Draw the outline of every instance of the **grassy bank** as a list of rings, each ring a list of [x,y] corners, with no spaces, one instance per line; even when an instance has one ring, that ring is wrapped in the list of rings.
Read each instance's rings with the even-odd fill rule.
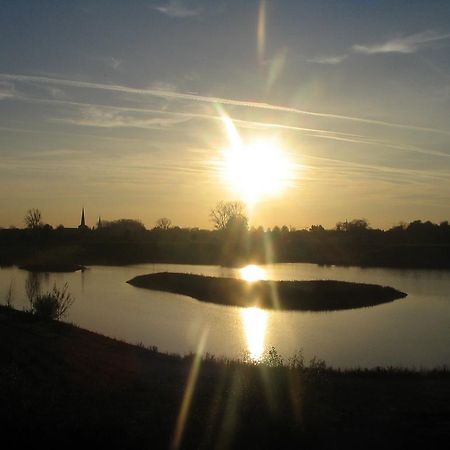
[[[414,372],[402,370],[335,371],[318,364],[307,367],[297,363],[297,368],[280,367],[276,355],[261,366],[229,361],[204,360],[197,366],[194,357],[171,356],[137,346],[133,346],[59,322],[41,322],[26,314],[1,307],[0,312],[0,425],[2,444],[25,445],[67,448],[100,446],[104,448],[170,448],[177,430],[181,431],[179,448],[380,448],[404,448],[413,444],[434,448],[440,443],[448,442],[450,417],[450,375],[448,371]],[[180,427],[180,410],[182,404],[187,414],[184,426]],[[186,401],[187,386],[192,386],[190,401]],[[193,366],[198,368],[197,376],[193,376]]]
[[[241,279],[212,277],[190,274],[164,272],[160,273],[138,276],[128,281],[133,286],[150,289],[166,291],[190,296],[199,300],[226,305],[241,306],[256,306],[269,309],[321,311],[329,311],[371,306],[395,300],[407,295],[390,287],[376,285],[327,280],[301,281],[259,281],[250,283]]]

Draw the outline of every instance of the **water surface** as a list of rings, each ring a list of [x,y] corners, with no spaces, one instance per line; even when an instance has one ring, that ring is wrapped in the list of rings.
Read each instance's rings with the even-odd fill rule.
[[[218,305],[201,302],[185,296],[136,288],[125,282],[136,275],[163,271],[184,272],[206,275],[243,277],[239,270],[210,266],[147,264],[122,267],[94,266],[87,271],[64,274],[47,274],[40,277],[43,290],[68,282],[70,291],[76,300],[65,320],[87,329],[130,342],[157,346],[161,351],[183,354],[196,350],[203,336],[206,335],[205,351],[221,356],[240,357],[246,352],[257,358],[272,345],[286,358],[302,348],[307,359],[315,355],[336,367],[367,367],[380,366],[435,367],[450,364],[450,271],[359,268],[353,267],[319,266],[312,264],[295,263],[260,266],[269,280],[299,280],[328,279],[388,285],[409,294],[406,298],[374,307],[332,312],[267,311]],[[12,280],[14,288],[14,307],[21,309],[27,306],[25,283],[30,274],[17,268],[1,268],[0,273],[0,302],[5,296]]]

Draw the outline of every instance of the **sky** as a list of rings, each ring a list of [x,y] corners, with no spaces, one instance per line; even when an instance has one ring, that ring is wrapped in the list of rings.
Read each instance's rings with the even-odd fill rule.
[[[223,174],[224,150],[231,144],[223,118],[229,117],[243,142],[276,140],[293,168],[281,191],[261,198],[250,209],[251,225],[269,227],[285,225],[301,228],[317,223],[329,228],[339,221],[365,217],[371,226],[384,228],[418,219],[438,222],[450,219],[450,2],[446,0],[340,0],[279,0],[255,1],[221,0],[45,1],[0,0],[0,227],[24,226],[23,219],[28,208],[40,208],[46,224],[78,226],[81,208],[85,207],[87,225],[95,225],[99,215],[107,221],[122,218],[140,219],[149,228],[161,217],[168,217],[177,226],[210,228],[209,211],[218,201],[241,200],[241,196]]]

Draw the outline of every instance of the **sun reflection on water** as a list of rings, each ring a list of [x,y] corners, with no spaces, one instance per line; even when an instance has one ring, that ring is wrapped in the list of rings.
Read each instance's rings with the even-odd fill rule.
[[[245,281],[252,282],[265,279],[267,278],[267,274],[265,270],[257,265],[252,264],[244,267],[240,269],[240,274],[241,278],[245,280]]]
[[[260,308],[252,307],[243,309],[241,312],[246,340],[249,353],[251,358],[256,361],[260,360],[260,359],[263,354],[265,346],[265,338],[267,325],[268,313]]]

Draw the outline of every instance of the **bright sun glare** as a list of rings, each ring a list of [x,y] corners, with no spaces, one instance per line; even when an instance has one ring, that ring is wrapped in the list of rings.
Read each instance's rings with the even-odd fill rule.
[[[247,342],[247,346],[250,356],[253,360],[258,361],[263,354],[265,345],[266,328],[267,328],[268,313],[265,311],[255,307],[242,309],[241,313],[244,327],[245,337]]]
[[[231,119],[224,118],[225,124],[231,146],[223,151],[225,163],[224,174],[227,182],[249,206],[254,205],[258,200],[278,194],[286,185],[291,175],[293,166],[289,161],[283,151],[279,142],[275,139],[261,139],[246,143],[242,141]]]
[[[243,279],[247,281],[252,282],[264,279],[266,278],[266,271],[260,267],[257,266],[252,264],[253,265],[248,265],[240,269],[240,274],[242,278]]]
[[[268,315],[266,311],[256,307],[249,307],[241,310],[247,346],[250,356],[253,360],[258,361],[261,357],[263,353]],[[253,282],[267,278],[267,274],[264,269],[256,265],[251,264],[240,269],[241,278],[249,282]]]

